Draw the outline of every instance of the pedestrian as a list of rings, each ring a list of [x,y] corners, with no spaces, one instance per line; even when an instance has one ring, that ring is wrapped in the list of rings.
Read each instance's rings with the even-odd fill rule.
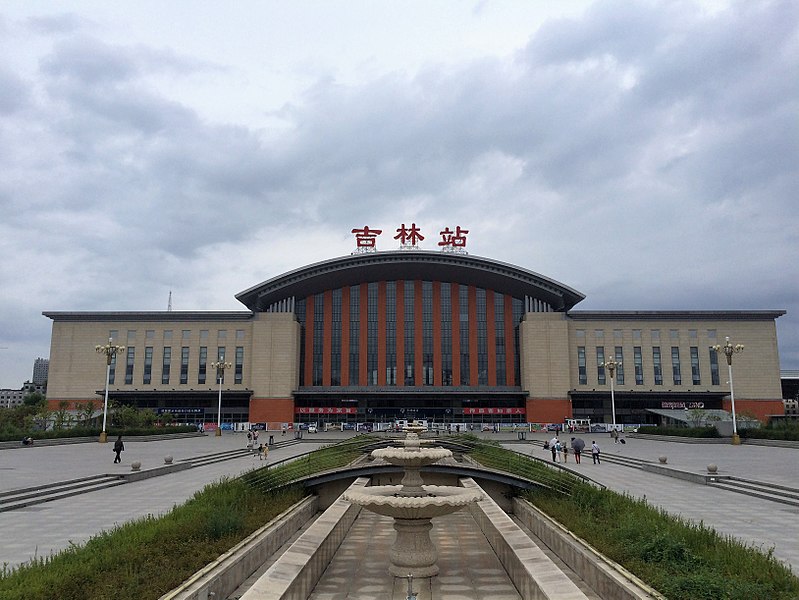
[[[572,450],[574,454],[576,464],[580,464],[581,460],[581,453],[585,446],[585,442],[580,438],[571,437],[571,442]]]
[[[568,446],[564,441],[562,444],[563,462],[566,463],[569,461],[567,459],[568,455]]]
[[[253,441],[254,445],[257,444],[258,444],[259,432],[257,429],[253,431]]]
[[[595,441],[592,441],[592,445],[591,449],[593,461],[594,464],[601,464],[600,459],[600,451],[599,447]]]
[[[617,429],[614,427],[611,431],[611,436],[614,440],[614,443],[618,443],[619,438],[619,434]]]
[[[247,433],[247,449],[251,450],[253,448],[252,433],[253,432],[249,431]]]
[[[556,447],[559,442],[557,435],[551,439],[549,443],[549,448],[552,454],[552,461],[556,463],[556,455],[557,451]]]
[[[123,450],[124,452],[124,444],[122,440],[122,435],[119,435],[113,446],[113,450],[115,453],[114,463],[121,463],[121,457],[120,455]]]
[[[559,439],[556,444],[556,462],[561,462],[561,456],[563,447]]]

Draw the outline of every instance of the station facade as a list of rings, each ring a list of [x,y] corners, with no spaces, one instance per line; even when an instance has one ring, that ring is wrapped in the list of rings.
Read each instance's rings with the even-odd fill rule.
[[[731,409],[726,357],[710,348],[728,338],[747,347],[734,362],[736,411],[762,419],[783,412],[775,320],[785,311],[574,311],[584,295],[568,286],[518,266],[456,252],[398,250],[358,253],[306,266],[259,284],[235,296],[247,310],[228,312],[44,312],[53,321],[47,398],[53,409],[65,400],[72,406],[103,399],[107,362],[94,349],[110,340],[126,348],[112,361],[108,396],[117,402],[174,414],[182,422],[216,422],[221,377],[223,423],[265,422],[272,428],[288,422],[384,422],[400,419],[419,419],[447,423],[561,423],[566,418],[590,418],[592,422],[611,422],[611,381],[605,363],[612,359],[622,365],[613,373],[617,423],[651,423],[658,417],[647,409]],[[217,373],[210,365],[218,360],[231,366]]]

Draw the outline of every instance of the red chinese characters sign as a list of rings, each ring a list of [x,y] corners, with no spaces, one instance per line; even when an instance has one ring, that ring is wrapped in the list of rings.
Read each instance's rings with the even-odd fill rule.
[[[456,226],[454,231],[448,226],[438,233],[442,238],[437,245],[444,251],[465,253],[468,230]],[[382,229],[374,229],[365,224],[362,228],[354,228],[350,231],[356,238],[356,253],[376,252],[377,236],[383,233]],[[418,249],[418,243],[425,239],[420,227],[413,223],[408,227],[403,222],[400,227],[396,229],[397,235],[392,239],[399,240],[401,249],[413,250]]]
[[[463,415],[522,415],[526,413],[526,408],[463,408]]]
[[[357,408],[353,407],[298,407],[294,409],[296,414],[357,414]]]

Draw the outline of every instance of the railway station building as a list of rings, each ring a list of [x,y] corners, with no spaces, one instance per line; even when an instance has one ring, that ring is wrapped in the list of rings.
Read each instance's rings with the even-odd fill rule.
[[[734,362],[736,411],[762,420],[783,412],[776,325],[782,310],[710,311],[575,311],[585,296],[571,287],[521,267],[460,252],[413,250],[365,251],[305,266],[260,283],[236,295],[245,310],[217,312],[43,312],[53,321],[47,398],[53,409],[66,400],[72,407],[91,400],[102,403],[106,378],[106,361],[94,348],[109,341],[126,347],[114,358],[109,373],[109,399],[176,415],[179,421],[216,423],[221,377],[222,423],[268,423],[269,429],[301,422],[364,423],[416,418],[443,423],[561,423],[566,418],[589,418],[593,422],[611,423],[611,380],[606,364],[611,358],[621,364],[613,373],[617,423],[655,423],[658,416],[650,409],[731,409],[726,357],[710,348],[728,338],[746,347]],[[231,366],[218,373],[211,364],[220,361]]]

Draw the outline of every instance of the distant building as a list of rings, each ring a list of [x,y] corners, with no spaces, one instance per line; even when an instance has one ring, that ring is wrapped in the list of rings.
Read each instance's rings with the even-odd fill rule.
[[[656,423],[652,409],[731,410],[726,358],[710,348],[729,337],[747,349],[735,362],[736,410],[764,420],[783,411],[775,321],[784,310],[639,311],[573,311],[584,295],[558,282],[513,265],[467,255],[425,251],[388,251],[342,257],[307,266],[263,282],[236,296],[248,310],[233,312],[44,312],[53,321],[48,398],[51,409],[63,400],[75,404],[102,398],[107,373],[111,400],[181,416],[181,421],[216,422],[221,378],[223,423],[266,422],[272,427],[300,421],[377,422],[414,418],[453,423],[554,423],[571,417],[611,423],[611,381],[604,363],[611,358],[624,365],[614,373],[616,415],[620,423]],[[109,340],[124,347],[108,367],[94,347]],[[219,374],[213,363],[218,361],[230,366]]]
[[[0,408],[13,408],[21,405],[24,397],[28,392],[23,389],[16,390],[14,389],[0,389]]]
[[[32,383],[39,385],[43,385],[46,384],[48,378],[49,364],[49,359],[42,358],[38,358],[34,361]]]

